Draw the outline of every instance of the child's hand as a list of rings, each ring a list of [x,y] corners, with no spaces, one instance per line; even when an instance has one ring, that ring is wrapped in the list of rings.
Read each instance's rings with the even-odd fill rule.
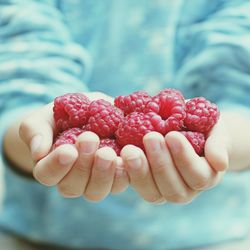
[[[20,130],[20,135],[23,140],[30,148],[32,157],[35,161],[35,166],[33,170],[34,177],[41,183],[48,186],[52,186],[57,185],[59,192],[66,197],[78,197],[83,195],[88,199],[94,201],[98,201],[106,197],[110,192],[117,193],[122,192],[128,185],[128,176],[124,170],[121,158],[117,156],[113,149],[107,147],[99,149],[99,139],[97,135],[91,132],[85,132],[80,135],[77,140],[76,145],[64,144],[51,151],[53,140],[54,128],[53,109],[53,102],[30,115],[21,123]],[[99,93],[91,93],[91,99],[105,98],[111,100],[106,95]]]
[[[121,155],[123,159],[130,178],[130,183],[141,196],[147,201],[155,203],[163,203],[166,201],[177,203],[186,203],[191,201],[203,190],[209,189],[220,182],[228,166],[228,150],[230,146],[229,137],[223,124],[221,118],[210,133],[205,145],[205,157],[201,157],[196,154],[192,146],[182,134],[177,132],[170,132],[164,138],[161,134],[154,132],[149,133],[144,136],[144,144],[146,151],[147,158],[142,150],[134,146],[130,145],[123,148]]]

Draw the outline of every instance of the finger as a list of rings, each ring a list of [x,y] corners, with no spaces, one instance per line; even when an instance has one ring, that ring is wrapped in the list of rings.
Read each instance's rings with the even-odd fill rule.
[[[162,205],[167,203],[167,201],[165,197],[163,197],[161,198],[153,203],[153,204],[158,205]]]
[[[74,165],[64,178],[60,182],[58,185],[58,191],[64,196],[70,198],[79,197],[83,195],[86,186],[91,174],[91,170],[94,159],[95,153],[99,146],[99,137],[95,133],[91,132],[84,132],[77,138],[76,145],[78,152],[78,158]]]
[[[226,129],[222,122],[219,120],[217,124],[214,126],[209,135],[206,141],[205,148],[205,156],[208,161],[213,169],[216,171],[224,171],[228,168],[229,164],[228,153],[229,148],[228,147],[230,144],[227,139],[228,137],[226,134]]]
[[[52,103],[49,104],[34,112],[23,120],[20,125],[19,130],[19,134],[20,138],[24,141],[29,148],[31,153],[32,158],[37,161],[39,160],[48,154],[51,148],[53,142],[54,120],[53,118]]]
[[[185,203],[189,201],[194,195],[194,191],[189,188],[184,182],[182,177],[179,173],[175,166],[169,151],[167,147],[163,136],[156,132],[152,132],[145,135],[143,139],[146,152],[151,168],[152,173],[155,181],[161,193],[166,200],[171,202],[178,203]]]
[[[87,185],[84,195],[85,198],[92,201],[100,201],[106,197],[110,192],[112,187],[115,171],[115,166],[116,156],[117,158],[115,151],[109,147],[104,147],[97,150],[95,156],[90,179]]]
[[[138,193],[147,201],[152,203],[162,198],[162,196],[159,191],[154,181],[146,158],[145,155],[141,149],[135,146],[131,145],[128,145],[123,148],[121,152],[121,156],[123,160],[130,179],[131,186],[133,186]]]
[[[65,144],[57,148],[47,156],[42,159],[38,162],[34,168],[33,173],[34,177],[41,183],[48,186],[52,186],[58,184],[61,179],[65,176],[72,167],[78,156],[77,150],[74,146],[67,144]]]
[[[114,195],[115,194],[121,193],[125,191],[129,185],[129,178],[124,165],[123,161],[121,157],[117,157],[115,171],[115,175],[114,180],[111,191]]]
[[[195,190],[204,190],[209,188],[214,185],[214,182],[217,181],[218,177],[217,173],[210,167],[208,163],[204,157],[199,157],[195,152],[193,148],[186,138],[181,133],[175,132],[171,132],[166,135],[165,140],[169,149],[171,153],[172,158],[179,172],[189,187]]]

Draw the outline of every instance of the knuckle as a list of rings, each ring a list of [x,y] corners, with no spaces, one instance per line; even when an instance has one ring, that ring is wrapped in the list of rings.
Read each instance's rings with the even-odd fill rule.
[[[19,129],[19,134],[21,137],[25,137],[25,135],[31,128],[31,122],[27,119],[23,120],[20,124]]]

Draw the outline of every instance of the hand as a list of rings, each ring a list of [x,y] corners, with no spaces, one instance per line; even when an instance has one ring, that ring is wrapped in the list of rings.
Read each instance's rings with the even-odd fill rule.
[[[163,203],[167,201],[175,203],[186,203],[191,201],[202,191],[213,187],[220,182],[228,166],[228,154],[230,146],[230,141],[224,125],[221,120],[214,126],[207,139],[205,146],[205,157],[201,157],[197,155],[189,142],[181,133],[175,132],[170,132],[164,137],[160,134],[156,132],[147,133],[144,137],[144,143],[146,154],[140,149],[134,146],[130,145],[124,147],[121,153],[123,159],[129,176],[131,184],[135,189],[146,201],[154,203]]]
[[[76,145],[64,144],[52,151],[53,135],[55,129],[53,115],[53,103],[51,103],[34,112],[22,121],[20,127],[20,136],[30,149],[31,155],[35,162],[33,173],[34,177],[41,183],[47,186],[52,186],[57,185],[59,192],[66,197],[78,197],[83,195],[85,198],[94,201],[99,201],[106,197],[110,192],[117,193],[124,191],[128,185],[128,177],[124,169],[122,159],[116,155],[113,149],[107,147],[99,149],[99,138],[95,133],[89,132],[85,132],[80,135],[77,140]],[[113,100],[102,93],[95,92],[88,95],[92,99],[100,99]]]

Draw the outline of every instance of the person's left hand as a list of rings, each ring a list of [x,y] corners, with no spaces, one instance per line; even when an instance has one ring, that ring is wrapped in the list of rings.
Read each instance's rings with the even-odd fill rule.
[[[202,191],[213,187],[221,181],[229,164],[229,158],[228,154],[231,143],[225,126],[221,118],[210,133],[206,141],[205,148],[205,156],[201,157],[196,154],[192,146],[182,134],[177,132],[170,132],[164,137],[160,134],[156,132],[151,132],[145,135],[143,139],[146,154],[139,148],[132,145],[128,145],[123,148],[121,155],[124,161],[130,180],[131,186],[147,201],[151,203],[159,204],[167,202],[178,203],[187,203],[191,201]]]

